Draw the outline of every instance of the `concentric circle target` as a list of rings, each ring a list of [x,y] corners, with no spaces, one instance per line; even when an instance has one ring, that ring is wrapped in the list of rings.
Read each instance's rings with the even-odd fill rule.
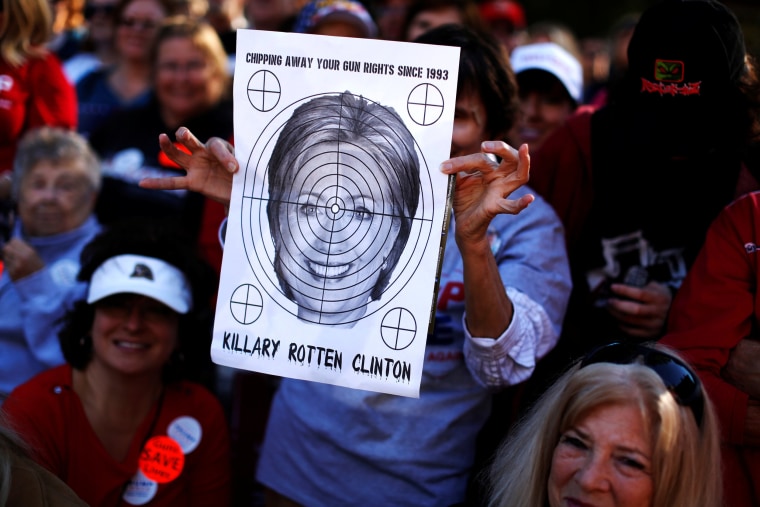
[[[323,324],[346,324],[371,315],[392,300],[410,280],[419,264],[431,234],[432,222],[432,185],[427,167],[418,147],[402,143],[391,128],[383,128],[381,115],[365,117],[363,125],[350,124],[348,117],[362,117],[344,108],[309,111],[314,98],[339,94],[319,94],[294,103],[282,110],[265,128],[255,143],[246,167],[241,223],[247,257],[263,289],[278,305],[305,321]],[[407,189],[408,175],[398,168],[398,160],[411,154],[419,163],[419,191],[412,197]],[[308,118],[294,133],[282,134],[296,108],[300,117]],[[297,138],[293,146],[274,148],[284,138],[292,140]],[[409,209],[409,202],[417,203],[413,214]]]

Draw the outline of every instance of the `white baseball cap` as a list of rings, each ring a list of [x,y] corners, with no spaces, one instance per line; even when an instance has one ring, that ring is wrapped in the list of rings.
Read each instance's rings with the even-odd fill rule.
[[[525,71],[534,69],[546,71],[558,78],[573,99],[577,102],[581,102],[583,87],[583,72],[580,62],[569,52],[554,42],[545,42],[518,46],[514,49],[510,57],[511,64],[515,74]]]
[[[164,261],[155,258],[138,255],[127,254],[113,257],[102,263],[93,273],[89,286],[87,302],[91,304],[112,295],[126,293],[143,295],[159,301],[180,314],[186,314],[192,307],[192,293],[190,285],[184,274],[178,269]]]

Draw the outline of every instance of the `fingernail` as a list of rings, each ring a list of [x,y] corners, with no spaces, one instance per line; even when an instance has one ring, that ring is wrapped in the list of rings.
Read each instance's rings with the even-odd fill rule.
[[[440,164],[439,170],[442,172],[446,172],[450,170],[453,166],[450,162],[446,161]]]
[[[187,128],[185,127],[180,127],[177,132],[177,136],[180,137],[184,137],[185,133],[187,132]]]
[[[497,147],[495,142],[487,141],[486,141],[482,143],[482,148],[485,150],[493,150]]]
[[[229,162],[227,166],[229,171],[234,171],[236,167],[236,164],[233,162]]]

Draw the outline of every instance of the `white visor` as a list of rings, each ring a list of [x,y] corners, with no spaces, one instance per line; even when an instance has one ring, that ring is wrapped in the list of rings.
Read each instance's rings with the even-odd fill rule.
[[[192,308],[192,293],[188,280],[181,271],[164,261],[155,258],[128,254],[110,258],[98,267],[93,273],[88,290],[87,302],[91,304],[112,295],[126,293],[143,295],[159,301],[180,314],[185,314]]]
[[[583,90],[583,71],[580,62],[571,54],[556,43],[548,42],[529,44],[516,47],[510,56],[510,61],[515,74],[525,71],[535,69],[546,71],[556,77],[563,85],[571,97],[577,102],[581,102]]]

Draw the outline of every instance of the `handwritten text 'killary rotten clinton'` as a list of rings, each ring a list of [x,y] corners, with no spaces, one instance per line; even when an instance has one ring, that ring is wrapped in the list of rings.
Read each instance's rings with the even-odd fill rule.
[[[385,357],[369,356],[362,354],[356,354],[351,361],[351,367],[356,374],[368,375],[408,382],[411,382],[411,364],[407,362]],[[341,371],[343,366],[343,353],[335,349],[306,344],[290,342],[287,348],[287,360],[306,367],[319,367]],[[259,358],[277,359],[277,355],[280,350],[281,341],[268,338],[249,338],[247,334],[242,335],[232,332],[224,332],[222,350],[228,351],[233,354],[241,354]]]

